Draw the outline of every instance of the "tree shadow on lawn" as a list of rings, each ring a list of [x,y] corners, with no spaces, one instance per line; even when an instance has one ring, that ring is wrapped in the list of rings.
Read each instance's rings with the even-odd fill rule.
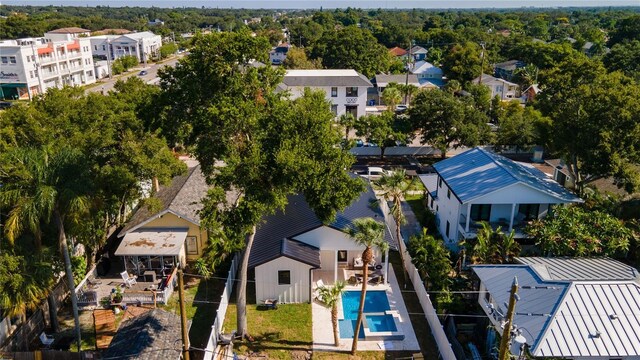
[[[211,331],[216,315],[220,300],[224,287],[224,281],[217,279],[211,279],[207,281],[203,279],[198,285],[191,306],[195,311],[191,320],[191,326],[189,332],[190,345],[197,348],[205,348],[208,342]],[[194,358],[202,358],[196,353]]]

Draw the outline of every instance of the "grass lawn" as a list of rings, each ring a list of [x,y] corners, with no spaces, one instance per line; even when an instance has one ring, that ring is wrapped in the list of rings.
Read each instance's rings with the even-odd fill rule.
[[[312,323],[311,304],[287,304],[279,305],[277,310],[261,310],[254,304],[247,304],[247,323],[249,334],[254,338],[253,342],[244,341],[240,342],[234,342],[234,351],[240,354],[258,353],[270,359],[304,359],[307,352],[312,350]],[[224,324],[224,332],[230,332],[236,328],[236,304],[229,304]]]
[[[405,201],[409,204],[417,219],[423,227],[427,226],[425,219],[427,215],[427,209],[424,204],[424,194],[410,194],[405,197]]]

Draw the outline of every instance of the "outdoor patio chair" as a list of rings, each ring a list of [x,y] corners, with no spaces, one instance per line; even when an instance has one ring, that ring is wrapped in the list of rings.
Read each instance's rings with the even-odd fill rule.
[[[383,276],[379,275],[377,275],[369,279],[368,283],[371,285],[379,285],[383,283]]]
[[[49,348],[53,344],[55,340],[53,336],[48,335],[44,332],[42,332],[39,337],[40,340],[42,344],[45,348]]]
[[[264,307],[268,310],[273,309],[273,310],[277,310],[278,308],[278,300],[276,299],[265,299],[263,302]]]
[[[359,278],[355,275],[351,275],[347,281],[348,284],[350,285],[354,285],[354,286],[362,283],[361,278]]]
[[[120,274],[127,288],[128,287],[132,287],[130,286],[137,283],[135,275],[134,277],[132,277],[126,272],[128,271],[124,271],[120,273]]]
[[[316,289],[320,288],[324,288],[325,286],[325,284],[324,284],[322,279],[319,279],[316,283]]]

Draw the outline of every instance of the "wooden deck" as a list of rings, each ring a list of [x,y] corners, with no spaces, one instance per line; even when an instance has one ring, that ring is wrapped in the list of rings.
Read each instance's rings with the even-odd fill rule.
[[[107,349],[116,333],[115,316],[112,310],[94,310],[93,314],[94,320],[94,325],[96,340],[96,346],[97,350]]]

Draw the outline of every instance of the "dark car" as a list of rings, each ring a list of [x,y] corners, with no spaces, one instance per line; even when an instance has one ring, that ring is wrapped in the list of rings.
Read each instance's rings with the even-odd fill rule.
[[[143,70],[137,75],[142,76],[146,75],[149,73],[145,70]]]
[[[0,110],[7,109],[12,106],[12,103],[10,102],[0,101]]]

